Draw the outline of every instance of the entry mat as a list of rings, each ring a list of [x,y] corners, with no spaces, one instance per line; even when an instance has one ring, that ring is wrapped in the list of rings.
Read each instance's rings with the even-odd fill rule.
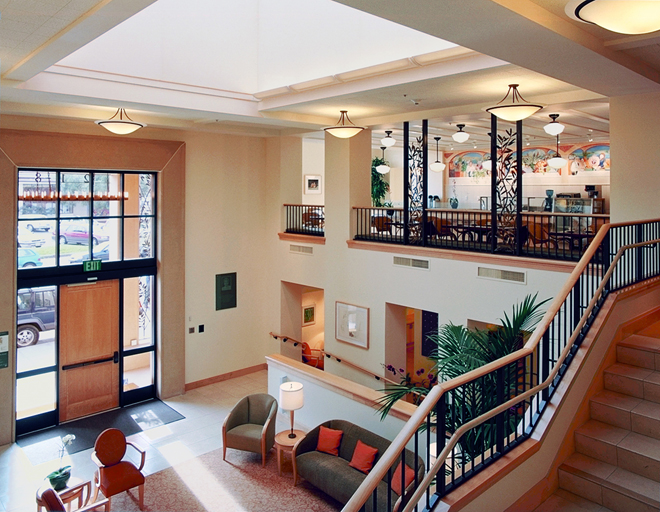
[[[76,435],[75,440],[66,447],[66,452],[70,455],[93,447],[97,436],[104,430],[108,428],[116,428],[120,430],[127,436],[146,430],[177,421],[185,417],[161,401],[155,399],[88,417],[19,437],[16,441],[33,465],[44,463],[59,457],[61,445],[60,439],[69,434]]]

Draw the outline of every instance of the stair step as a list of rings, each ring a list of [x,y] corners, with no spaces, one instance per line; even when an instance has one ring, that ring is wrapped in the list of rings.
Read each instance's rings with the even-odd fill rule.
[[[660,338],[660,322],[657,322],[645,328],[637,334],[639,334],[647,336]]]
[[[617,512],[656,512],[660,507],[657,482],[607,463],[599,461],[579,453],[574,453],[559,467],[559,486],[563,489]]]
[[[590,401],[590,412],[591,418],[626,430],[632,430],[631,411],[641,403],[642,399],[611,391],[605,390],[594,395]]]
[[[649,437],[635,432],[630,432],[617,446],[617,466],[622,469],[632,472],[660,483],[660,440]]]
[[[604,383],[605,389],[640,398],[644,398],[644,380],[654,373],[651,369],[619,363],[607,368],[604,373]]]
[[[617,361],[622,363],[652,370],[660,370],[660,339],[655,337],[636,334],[628,337],[618,343],[617,348]]]
[[[631,430],[649,437],[660,439],[660,403],[652,402],[647,400],[643,400],[631,411]]]
[[[617,465],[617,446],[630,432],[630,431],[592,419],[580,427],[575,432],[575,437],[576,451],[582,454],[612,465]]]

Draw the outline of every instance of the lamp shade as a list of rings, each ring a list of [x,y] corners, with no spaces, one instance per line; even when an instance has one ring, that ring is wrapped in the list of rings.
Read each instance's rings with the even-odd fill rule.
[[[580,21],[597,25],[613,32],[632,35],[649,33],[660,30],[660,2],[656,0],[571,0],[564,8],[569,17]]]
[[[290,411],[297,410],[303,407],[304,403],[303,390],[303,384],[296,382],[286,382],[280,385],[279,396],[279,404],[282,409]]]
[[[442,172],[446,167],[446,165],[442,162],[437,161],[433,163],[430,166],[431,171],[436,172]]]
[[[381,142],[382,146],[388,147],[392,147],[396,144],[396,140],[391,136],[392,131],[385,131],[386,135],[386,137],[382,139],[381,138]]]
[[[543,106],[529,103],[521,96],[517,89],[518,84],[510,84],[509,89],[505,97],[496,105],[485,110],[494,115],[500,119],[513,122],[525,119],[529,117],[543,108]]]
[[[544,126],[544,131],[550,135],[556,136],[564,132],[565,126],[557,122],[558,114],[550,114],[552,121]]]
[[[376,166],[376,168],[377,172],[381,174],[386,174],[390,171],[390,167],[387,165],[384,164]]]
[[[113,133],[120,135],[130,134],[143,127],[148,125],[134,121],[128,116],[123,108],[119,108],[113,117],[107,120],[97,120],[95,123]]]
[[[482,163],[482,169],[486,171],[491,171],[492,169],[492,161],[490,160],[484,160]]]
[[[565,159],[560,157],[554,157],[547,160],[547,164],[552,168],[557,169],[562,168],[569,162]]]
[[[351,138],[366,128],[357,126],[349,119],[346,109],[340,112],[340,118],[337,124],[333,126],[324,128],[325,131],[339,138]]]
[[[463,124],[457,124],[459,131],[453,134],[452,137],[455,142],[460,143],[466,142],[469,138],[469,134],[463,131],[463,129],[465,125]]]

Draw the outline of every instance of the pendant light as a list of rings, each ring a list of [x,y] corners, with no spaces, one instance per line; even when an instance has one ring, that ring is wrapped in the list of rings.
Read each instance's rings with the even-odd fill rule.
[[[630,35],[645,34],[660,30],[660,1],[654,0],[571,0],[566,4],[565,11],[568,16],[578,21],[597,25],[610,31]]]
[[[382,151],[382,156],[383,164],[376,166],[376,169],[378,173],[382,174],[386,174],[390,171],[390,167],[385,163],[384,152],[386,148],[385,146],[384,146],[380,148]]]
[[[349,119],[346,110],[340,110],[340,117],[336,125],[334,126],[324,128],[325,131],[339,138],[349,138],[354,136],[366,128],[357,126]]]
[[[388,148],[395,145],[396,144],[396,140],[391,136],[392,131],[385,131],[386,135],[386,137],[382,139],[381,138],[381,142],[382,146],[388,147]]]
[[[543,127],[545,132],[553,136],[557,136],[563,132],[565,128],[565,126],[557,122],[557,118],[559,117],[559,114],[550,114],[549,117],[553,120],[547,124]]]
[[[556,135],[557,141],[556,152],[557,156],[547,160],[547,164],[553,169],[559,169],[564,167],[569,162],[560,156],[559,149],[559,135]]]
[[[434,138],[436,142],[436,161],[430,165],[430,167],[431,171],[436,172],[441,172],[445,169],[446,165],[443,163],[439,161],[439,142],[441,138],[441,137],[437,136],[439,137],[434,137]]]
[[[466,142],[469,138],[469,134],[463,131],[463,128],[466,126],[463,124],[458,124],[456,125],[459,129],[460,130],[452,135],[453,140],[457,142],[458,143],[462,143]]]
[[[495,106],[487,108],[486,111],[505,121],[517,121],[525,119],[529,117],[543,108],[543,106],[529,103],[522,97],[518,91],[518,84],[510,84],[509,89],[505,97]],[[505,103],[508,97],[511,96],[509,101]]]
[[[105,120],[98,120],[94,122],[111,132],[119,135],[123,135],[132,133],[143,127],[148,126],[144,123],[141,123],[134,121],[128,116],[123,108],[118,108],[116,113],[109,119]]]

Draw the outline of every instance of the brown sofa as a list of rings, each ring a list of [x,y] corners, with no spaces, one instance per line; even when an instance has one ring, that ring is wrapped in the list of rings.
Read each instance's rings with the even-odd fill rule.
[[[358,440],[378,449],[375,465],[391,443],[386,439],[366,429],[347,421],[335,419],[323,423],[315,428],[293,447],[294,486],[300,476],[324,492],[343,504],[349,500],[367,476],[349,465]],[[315,450],[321,425],[332,429],[341,430],[343,434],[339,450],[339,457]],[[396,510],[395,506],[399,496],[391,490],[391,507],[388,509],[388,475],[387,472],[377,487],[377,512],[389,512]],[[424,477],[424,464],[421,457],[417,457],[418,466],[417,483]],[[406,464],[414,469],[414,453],[406,449]],[[364,509],[369,512],[373,511],[371,495]],[[408,497],[415,489],[415,481],[405,490]],[[390,469],[393,474],[398,462]]]

